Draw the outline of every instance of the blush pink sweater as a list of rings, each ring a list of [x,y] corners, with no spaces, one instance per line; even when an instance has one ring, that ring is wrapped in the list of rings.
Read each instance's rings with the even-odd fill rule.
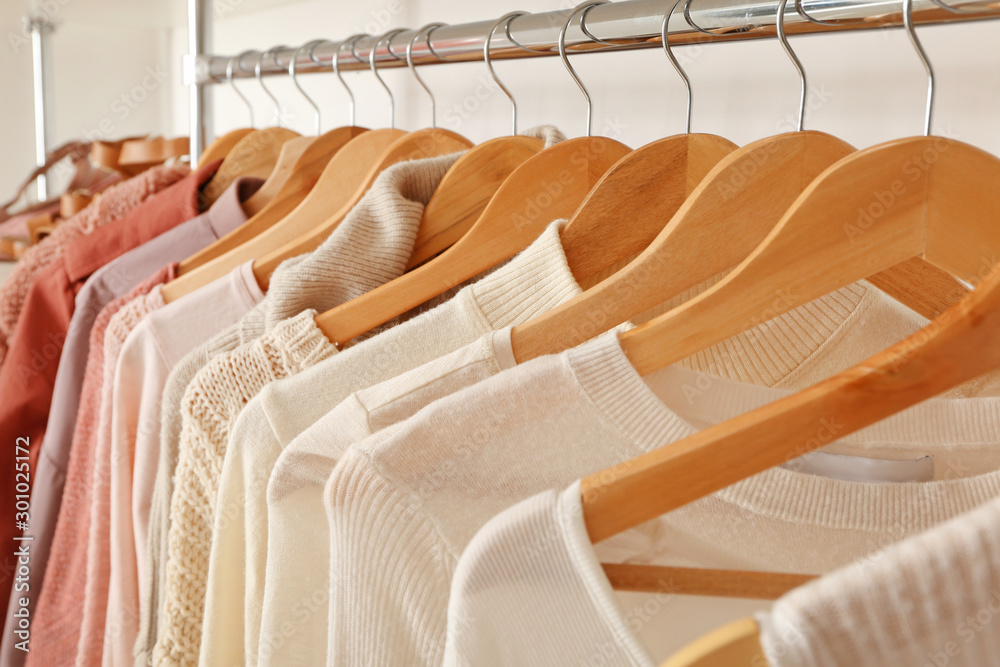
[[[146,295],[158,286],[174,278],[176,264],[163,268],[126,295],[111,302],[99,314],[92,329],[89,352],[65,485],[48,564],[33,622],[33,636],[44,640],[32,643],[26,666],[71,665],[75,663],[82,621],[83,594],[86,588],[87,552],[91,524],[90,515],[97,434],[105,364],[105,334],[114,315],[130,302]]]

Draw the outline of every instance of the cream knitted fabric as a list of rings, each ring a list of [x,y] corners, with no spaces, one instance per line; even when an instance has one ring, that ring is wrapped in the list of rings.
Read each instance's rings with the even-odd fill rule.
[[[443,175],[460,155],[456,155],[399,163],[383,172],[372,187],[327,240],[313,253],[286,261],[275,271],[266,298],[237,324],[194,351],[173,370],[164,391],[161,430],[160,458],[150,516],[147,584],[151,613],[143,617],[136,645],[137,664],[147,664],[156,636],[159,613],[163,600],[160,591],[165,571],[170,506],[181,426],[180,402],[186,388],[196,373],[213,357],[233,350],[239,345],[256,339],[277,322],[311,308],[322,311],[343,303],[401,275],[410,256],[423,209]]]
[[[316,310],[305,310],[295,317],[280,323],[259,339],[244,345],[227,355],[215,357],[195,377],[186,390],[182,405],[182,426],[178,464],[175,474],[175,489],[171,500],[167,576],[163,613],[160,617],[154,660],[155,665],[193,665],[198,658],[211,533],[220,473],[230,430],[240,410],[266,384],[311,366],[336,352],[335,346],[327,340],[315,323]]]
[[[257,423],[270,435],[270,418],[283,433],[299,432],[351,392],[384,381],[462,346],[499,327],[520,323],[581,293],[567,265],[559,233],[566,221],[552,223],[531,245],[504,266],[462,290],[453,299],[398,326],[354,346],[308,371],[265,388],[260,399],[273,395],[271,390],[283,385],[281,406],[269,401],[252,401],[240,416],[227,449],[219,500],[234,509],[231,514],[217,514],[213,540],[202,664],[257,663],[258,634],[264,590],[264,564],[268,542],[266,524],[266,488],[268,475],[282,447],[257,437]],[[293,649],[295,656],[269,650],[260,656],[260,663],[301,664],[313,647],[325,650],[325,643],[308,640],[303,628],[284,648]],[[317,572],[310,557],[309,576],[327,577],[326,563]],[[312,615],[310,627],[323,620],[323,615]],[[246,620],[236,610],[245,608]],[[246,562],[246,575],[240,570]]]
[[[886,665],[932,665],[944,667],[978,667],[995,664],[1000,656],[1000,635],[995,626],[1000,607],[1000,503],[996,501],[886,549],[873,558],[852,564],[789,593],[775,603],[771,612],[758,615],[761,643],[771,667],[880,667]]]
[[[431,404],[405,422],[375,434],[346,451],[329,480],[324,495],[331,531],[331,572],[328,665],[437,665],[443,660],[449,587],[457,560],[476,531],[493,516],[522,499],[697,432],[697,426],[721,421],[786,395],[786,391],[738,383],[671,367],[641,379],[628,361],[615,336],[605,336],[562,354],[538,358]],[[778,468],[677,511],[639,532],[632,555],[664,564],[822,573],[873,551],[874,538],[897,540],[1000,494],[1000,472],[949,480],[916,484],[849,482]],[[974,449],[987,466],[999,468],[1000,399],[934,400],[851,436],[851,442],[869,454],[887,448],[889,458],[932,454],[941,465]],[[720,615],[720,600],[683,600],[661,608],[656,617],[673,630],[664,633],[658,624],[651,650],[662,650],[667,640],[681,644],[707,629],[698,623]],[[760,606],[722,601],[722,612],[744,614]],[[851,365],[849,349],[839,359]],[[652,642],[644,628],[642,641]]]
[[[13,332],[29,289],[38,273],[59,257],[72,242],[102,226],[120,218],[151,196],[187,175],[191,169],[184,165],[165,165],[152,168],[139,175],[110,187],[85,208],[56,227],[55,231],[36,245],[29,248],[0,287],[0,363],[5,356],[7,340]]]

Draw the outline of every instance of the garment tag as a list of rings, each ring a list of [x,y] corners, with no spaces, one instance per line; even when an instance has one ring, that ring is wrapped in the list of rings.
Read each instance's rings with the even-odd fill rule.
[[[812,452],[787,463],[782,467],[798,472],[854,482],[873,483],[929,482],[934,480],[934,457],[929,455],[914,459],[902,460],[880,459],[823,452]]]

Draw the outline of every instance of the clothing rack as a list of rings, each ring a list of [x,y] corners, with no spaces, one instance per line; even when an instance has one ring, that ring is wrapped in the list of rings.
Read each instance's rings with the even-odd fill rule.
[[[671,6],[669,0],[626,0],[594,6],[584,13],[586,30],[581,29],[579,13],[565,36],[567,49],[580,53],[660,48],[662,19]],[[695,0],[673,14],[668,27],[672,46],[774,37],[779,1]],[[797,12],[790,1],[784,23],[787,35],[902,27],[902,0],[797,0]],[[370,53],[374,47],[377,67],[406,67],[406,49],[420,28],[402,30],[385,40],[379,35],[360,36],[351,46],[340,49],[342,42],[330,41],[317,46],[312,54],[301,52],[296,63],[296,73],[330,71],[335,56],[342,71],[369,69]],[[204,53],[208,24],[205,0],[189,0],[191,39],[189,81],[191,85],[192,162],[200,155],[207,116],[201,87],[227,81],[227,67],[232,57]],[[497,29],[491,42],[491,58],[500,59],[558,56],[558,35],[573,9],[517,16],[509,24],[508,35],[502,26]],[[443,26],[419,37],[411,48],[414,66],[482,60],[487,36],[497,19]],[[914,0],[913,15],[914,24],[931,24],[1000,18],[1000,5],[967,0]],[[261,64],[261,75],[285,74],[298,46],[273,51],[273,56]],[[244,52],[232,70],[232,78],[253,76],[259,51]]]
[[[48,159],[47,153],[49,124],[48,102],[48,54],[47,35],[54,30],[54,24],[43,17],[31,17],[26,19],[28,29],[31,35],[32,51],[34,114],[36,166],[42,167]],[[39,202],[47,200],[47,184],[46,175],[42,174],[36,180],[37,198]]]

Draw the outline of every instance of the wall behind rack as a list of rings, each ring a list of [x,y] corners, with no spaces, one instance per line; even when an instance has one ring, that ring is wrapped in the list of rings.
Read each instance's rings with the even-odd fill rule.
[[[924,72],[903,30],[894,29],[792,38],[793,46],[805,65],[811,90],[806,128],[835,133],[859,147],[921,132],[925,89]],[[575,5],[560,0],[467,0],[461,4],[444,0],[380,0],[284,2],[258,11],[228,14],[219,8],[241,0],[219,0],[214,17],[214,53],[227,54],[281,44],[296,45],[317,38],[343,38],[355,32],[380,32],[397,27],[416,28],[433,21],[462,22],[494,18],[512,10],[549,11]],[[793,128],[799,86],[793,69],[776,40],[682,47],[677,50],[695,86],[693,130],[720,134],[740,143]],[[1000,20],[920,28],[920,33],[937,72],[938,93],[935,111],[935,132],[961,138],[1000,155]],[[683,129],[683,88],[660,49],[579,56],[572,60],[595,99],[595,131],[635,146]],[[509,105],[480,62],[425,67],[420,70],[438,99],[438,124],[477,141],[509,131]],[[518,98],[522,128],[544,123],[554,123],[570,136],[584,133],[584,100],[557,58],[497,62],[497,71]],[[396,95],[397,125],[405,129],[424,127],[431,121],[427,100],[405,68],[386,71],[383,76]],[[301,83],[322,108],[324,130],[347,122],[347,100],[332,72],[300,76]],[[386,96],[368,72],[345,73],[358,101],[358,124],[376,126],[387,123]],[[286,77],[270,77],[265,81],[282,103],[284,124],[303,133],[312,132],[313,113]],[[247,124],[246,109],[227,85],[212,86],[217,134]],[[252,102],[260,125],[271,118],[271,104],[252,78],[236,82]],[[187,91],[177,85],[173,101],[174,132],[187,131]],[[186,49],[186,31],[177,29],[172,42],[177,63]]]

